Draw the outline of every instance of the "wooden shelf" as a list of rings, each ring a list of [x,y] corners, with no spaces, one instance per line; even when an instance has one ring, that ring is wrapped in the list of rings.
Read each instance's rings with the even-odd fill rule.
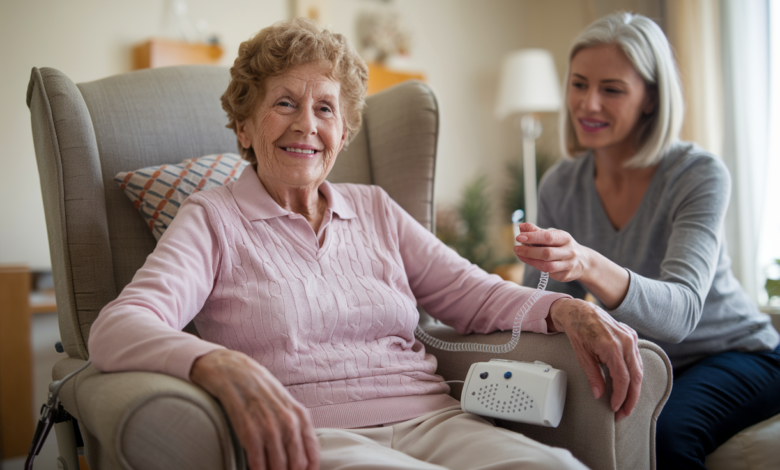
[[[160,38],[155,38],[147,41],[133,48],[133,70],[139,69],[191,64],[217,64],[224,53],[222,49],[218,44],[192,43]]]
[[[34,292],[30,292],[29,299],[30,314],[49,313],[56,313],[57,309],[56,300],[55,296],[53,292]]]
[[[395,85],[408,80],[415,80],[426,81],[425,74],[418,72],[399,71],[390,69],[380,64],[374,63],[368,63],[369,77],[367,94],[371,95],[378,92]]]

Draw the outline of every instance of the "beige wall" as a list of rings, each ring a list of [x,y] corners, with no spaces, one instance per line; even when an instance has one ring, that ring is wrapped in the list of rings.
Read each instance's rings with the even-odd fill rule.
[[[0,263],[25,263],[34,268],[50,267],[46,230],[25,94],[31,67],[54,67],[64,72],[76,82],[87,81],[127,71],[131,67],[131,47],[151,36],[160,35],[172,30],[167,14],[169,3],[163,0],[22,0],[13,0],[0,3],[0,38],[2,63],[0,72],[0,202]],[[221,37],[226,50],[225,63],[231,63],[239,43],[260,28],[287,17],[287,0],[188,0],[191,19],[206,18],[213,31]]]
[[[541,47],[553,51],[561,80],[569,44],[582,27],[595,17],[620,8],[657,15],[656,0],[397,0],[393,3],[414,35],[410,65],[426,73],[439,98],[442,115],[436,194],[440,203],[451,204],[458,200],[462,186],[479,173],[489,176],[495,197],[506,182],[501,178],[506,160],[519,157],[520,137],[509,122],[498,123],[493,116],[498,70],[504,54],[523,47]],[[167,13],[167,0],[137,0],[130,2],[115,0],[27,0],[3,3],[0,9],[0,43],[3,51],[0,72],[0,160],[0,250],[0,263],[22,262],[38,269],[50,265],[44,218],[27,108],[23,99],[32,66],[60,68],[76,82],[92,80],[129,70],[131,47],[149,37],[173,32]],[[258,29],[288,16],[289,0],[188,0],[191,19],[205,18],[226,47],[225,64],[232,63],[238,44]],[[330,0],[332,28],[354,38],[354,17],[359,10],[379,4],[374,0]],[[557,153],[554,115],[544,118],[545,132],[539,143],[540,150]]]

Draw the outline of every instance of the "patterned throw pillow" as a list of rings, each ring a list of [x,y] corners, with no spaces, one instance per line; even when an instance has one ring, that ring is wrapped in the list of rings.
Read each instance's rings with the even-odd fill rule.
[[[226,184],[237,179],[248,163],[236,154],[225,153],[217,155],[210,155],[195,159],[189,159],[177,164],[155,166],[117,174],[114,179],[140,212],[158,241],[175,216],[184,200],[193,193]]]

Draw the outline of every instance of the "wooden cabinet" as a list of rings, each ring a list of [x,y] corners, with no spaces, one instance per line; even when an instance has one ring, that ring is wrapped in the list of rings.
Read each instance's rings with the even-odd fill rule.
[[[217,64],[224,53],[221,46],[217,44],[194,43],[158,38],[149,40],[133,48],[133,69],[139,69],[190,64]]]
[[[380,64],[372,63],[368,64],[369,73],[369,77],[367,94],[371,95],[378,92],[395,85],[408,80],[416,80],[425,81],[425,74],[418,72],[411,72],[392,70]]]
[[[29,269],[23,266],[0,266],[0,459],[8,459],[27,455],[34,431],[35,417],[32,401],[32,357],[30,341],[30,314],[29,295],[31,282]]]

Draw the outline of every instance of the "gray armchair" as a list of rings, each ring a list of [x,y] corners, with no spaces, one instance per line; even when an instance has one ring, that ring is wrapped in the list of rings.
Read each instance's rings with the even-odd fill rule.
[[[68,357],[55,366],[52,377],[58,380],[84,363],[89,354],[86,346],[90,327],[103,306],[116,297],[154,248],[155,240],[135,209],[112,180],[117,172],[237,149],[234,133],[224,127],[226,119],[218,101],[228,82],[227,69],[217,67],[185,66],[133,72],[77,85],[60,72],[51,68],[33,69],[27,94],[44,203],[57,298],[61,336]],[[88,464],[93,469],[151,469],[228,469],[245,467],[242,453],[219,403],[200,388],[172,377],[144,372],[104,374],[91,367],[69,382],[60,394],[64,407],[79,420]],[[665,354],[652,343],[640,342],[645,376],[639,405],[630,417],[616,424],[606,397],[594,401],[584,373],[578,364],[566,335],[548,336],[525,333],[517,349],[504,357],[520,360],[542,360],[568,372],[568,395],[562,423],[555,429],[508,423],[501,424],[551,445],[566,447],[589,467],[601,469],[653,468],[655,421],[671,389],[671,369]],[[380,185],[426,228],[433,229],[434,217],[433,189],[439,113],[435,96],[426,85],[412,81],[369,98],[362,130],[336,163],[329,180]],[[439,361],[439,373],[448,379],[464,379],[470,363],[489,359],[488,355],[445,352],[432,349]],[[500,343],[508,341],[508,333],[461,338],[448,327],[427,319],[425,328],[441,339]],[[459,399],[460,387],[453,387],[453,395]]]

